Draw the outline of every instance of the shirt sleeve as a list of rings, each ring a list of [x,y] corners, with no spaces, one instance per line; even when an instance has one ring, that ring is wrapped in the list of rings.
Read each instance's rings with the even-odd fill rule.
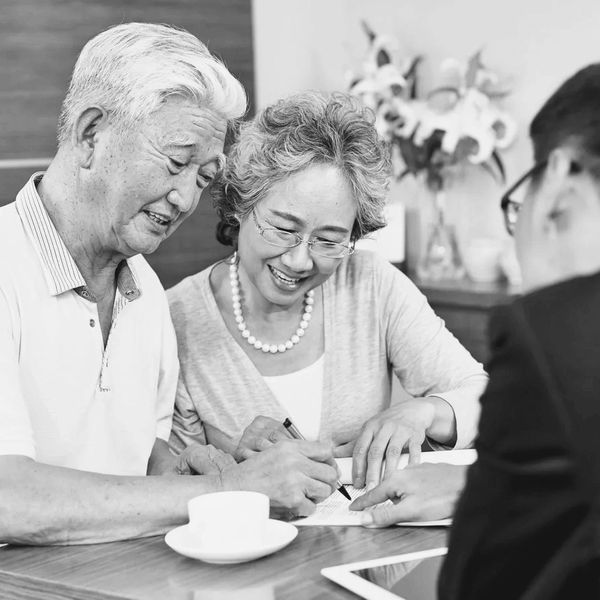
[[[168,442],[170,436],[179,368],[176,339],[165,295],[163,306],[163,330],[160,371],[158,387],[156,413],[157,417],[156,430],[156,437]]]
[[[177,453],[179,453],[192,444],[206,444],[207,442],[205,433],[202,421],[193,403],[182,375],[180,375],[177,390],[173,422],[169,443],[171,448]]]
[[[410,395],[419,397],[434,396],[444,399],[453,409],[456,420],[457,436],[455,448],[464,448],[472,445],[476,436],[480,409],[479,399],[486,387],[488,378],[483,368],[446,328],[444,322],[432,310],[425,297],[407,277],[391,265],[382,266],[381,290],[384,303],[384,315],[388,358],[403,387]]]
[[[7,298],[6,290],[0,285],[0,455],[22,455],[35,459],[35,447],[31,425],[25,400],[21,389],[18,357],[19,349],[18,333],[19,329],[16,319],[18,312]]]

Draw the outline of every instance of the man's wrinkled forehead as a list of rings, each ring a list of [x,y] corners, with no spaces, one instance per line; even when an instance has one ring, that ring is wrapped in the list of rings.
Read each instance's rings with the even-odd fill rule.
[[[173,134],[167,134],[162,138],[161,143],[164,149],[169,150],[182,150],[189,151],[192,156],[198,156],[206,153],[207,149],[205,145],[192,137],[182,133],[175,133]],[[225,154],[219,151],[207,158],[213,159],[217,161],[220,169],[224,167],[226,160]]]

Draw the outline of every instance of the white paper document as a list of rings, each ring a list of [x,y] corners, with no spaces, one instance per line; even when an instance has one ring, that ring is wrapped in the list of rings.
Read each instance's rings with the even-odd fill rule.
[[[316,511],[308,517],[294,521],[294,525],[299,525],[303,526],[312,525],[345,526],[353,525],[357,526],[361,526],[361,511],[351,511],[349,508],[350,503],[338,490],[321,503],[317,505]],[[353,500],[357,498],[365,493],[365,489],[357,489],[350,485],[344,486]]]
[[[311,516],[294,521],[294,525],[303,526],[360,526],[362,511],[353,511],[349,509],[350,502],[340,492],[336,491],[328,498],[317,506],[316,511]],[[475,450],[452,450],[448,451],[435,451],[422,453],[422,463],[447,463],[457,465],[469,465],[476,461],[477,455]],[[364,494],[366,489],[357,489],[350,484],[351,480],[352,458],[347,458],[335,459],[341,471],[340,483],[344,484],[348,492],[353,500]],[[452,520],[450,518],[434,521],[408,522],[398,523],[399,526],[449,526]],[[404,468],[408,463],[408,455],[402,455],[398,468]]]

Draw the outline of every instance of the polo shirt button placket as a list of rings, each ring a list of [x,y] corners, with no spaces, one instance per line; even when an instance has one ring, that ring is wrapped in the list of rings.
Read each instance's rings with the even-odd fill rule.
[[[107,346],[104,350],[102,361],[100,376],[99,384],[99,388],[101,392],[106,392],[110,391],[110,386],[108,382],[108,375],[107,371],[109,366],[108,357],[108,343]]]

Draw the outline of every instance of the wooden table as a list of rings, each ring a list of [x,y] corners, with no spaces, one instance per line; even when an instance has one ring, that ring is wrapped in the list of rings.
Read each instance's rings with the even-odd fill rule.
[[[298,537],[286,548],[270,556],[248,563],[236,565],[212,565],[186,558],[177,554],[166,545],[162,536],[144,539],[96,545],[64,547],[22,547],[8,546],[0,549],[0,598],[55,600],[63,599],[76,600],[141,599],[148,600],[303,600],[329,598],[338,599],[357,599],[354,595],[320,575],[322,567],[437,547],[445,545],[447,531],[443,528],[408,528],[366,529],[358,527],[300,527]]]

